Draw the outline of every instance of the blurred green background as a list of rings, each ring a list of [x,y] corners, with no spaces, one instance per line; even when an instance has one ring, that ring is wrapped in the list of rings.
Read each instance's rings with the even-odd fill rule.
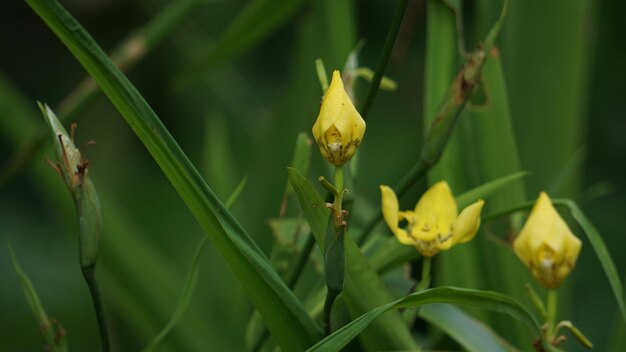
[[[202,1],[127,74],[219,196],[224,200],[244,175],[248,177],[247,185],[232,211],[263,249],[269,252],[273,238],[266,220],[277,217],[297,132],[309,131],[316,117],[322,93],[314,69],[314,59],[323,58],[328,70],[341,68],[347,56],[361,38],[366,42],[360,54],[360,64],[375,69],[396,2],[370,1]],[[532,173],[525,180],[528,199],[534,199],[540,190],[548,190],[551,196],[574,198],[600,231],[622,276],[626,268],[626,259],[619,251],[626,247],[621,221],[626,213],[626,121],[623,104],[626,87],[626,47],[624,43],[626,3],[617,0],[597,2],[581,0],[512,0],[499,44],[521,168]],[[87,149],[92,175],[102,200],[105,232],[98,271],[112,331],[113,345],[123,351],[140,349],[159,331],[170,315],[202,231],[148,153],[109,102],[100,95],[78,117],[77,144],[95,140],[97,145]],[[77,265],[76,222],[70,198],[57,174],[42,161],[53,155],[47,143],[27,167],[0,185],[0,351],[40,351],[37,327],[12,268],[6,244],[9,239],[22,266],[30,276],[50,316],[59,319],[66,328],[72,350],[90,350],[96,346],[97,330],[88,294]],[[0,164],[5,164],[17,149],[46,127],[35,105],[36,99],[55,107],[84,77],[86,73],[38,17],[21,0],[0,3]],[[424,90],[427,1],[410,1],[386,75],[399,83],[397,92],[379,92],[369,117],[366,136],[360,152],[357,201],[365,205],[378,203],[378,184],[394,184],[417,159],[424,123]],[[190,350],[243,350],[245,329],[252,307],[221,256],[210,245],[203,255],[199,284],[188,312],[162,347]],[[569,295],[559,317],[574,320],[599,349],[616,351],[626,346],[626,330],[599,262],[579,228],[572,228],[584,241],[577,267],[562,289]],[[170,4],[157,0],[104,0],[90,1],[61,1],[108,52]],[[475,0],[464,2],[467,44],[471,49],[498,15],[500,2]],[[269,10],[254,18],[236,17],[251,4],[267,5]],[[471,153],[475,141],[465,140],[466,166],[470,171],[481,155]],[[316,150],[310,179],[327,172]],[[405,208],[412,207],[421,192],[418,186],[400,202]],[[467,176],[465,186],[453,187],[455,195],[478,184]],[[367,86],[359,81],[356,101],[362,100]],[[476,116],[467,114],[459,128],[469,125]],[[452,60],[454,72],[460,66],[459,58]],[[576,344],[568,344],[566,350],[580,350]]]

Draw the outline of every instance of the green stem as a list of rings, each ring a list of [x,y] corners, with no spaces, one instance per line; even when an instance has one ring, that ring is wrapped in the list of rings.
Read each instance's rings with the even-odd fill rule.
[[[110,347],[108,333],[103,307],[100,295],[95,276],[95,266],[91,266],[87,267],[82,267],[82,272],[85,280],[89,288],[97,320],[100,336],[102,351],[105,352],[110,352]]]
[[[335,185],[334,185],[337,192],[335,196],[334,204],[333,208],[334,214],[336,219],[340,219],[341,217],[342,206],[344,190],[344,171],[343,166],[339,166],[335,168],[335,175],[334,177]],[[338,225],[336,222],[336,226]]]
[[[397,6],[392,23],[389,29],[385,43],[373,78],[370,84],[366,98],[360,110],[361,115],[365,121],[367,117],[379,88],[380,83],[382,79],[393,48],[408,4],[408,0],[399,0]]]
[[[337,296],[341,293],[343,282],[343,264],[345,266],[343,250],[343,229],[345,225],[343,221],[342,204],[344,191],[344,170],[342,165],[335,168],[334,185],[337,192],[334,199],[331,215],[333,224],[332,236],[342,236],[336,241],[330,242],[333,237],[326,237],[325,265],[327,284],[328,290],[324,306],[323,315],[323,323],[326,336],[330,334],[332,330],[331,319],[332,307]],[[334,259],[329,262],[330,257],[335,258],[341,258],[336,263]],[[341,274],[335,277],[336,272]],[[329,273],[334,274],[329,277]],[[339,255],[339,257],[334,256]]]
[[[423,257],[422,266],[422,271],[419,283],[415,287],[414,292],[420,292],[429,288],[430,286],[430,278],[432,261],[432,257]],[[415,308],[408,308],[402,312],[402,316],[404,321],[406,322],[407,326],[412,326],[413,322],[419,311],[419,307]]]
[[[423,257],[422,268],[422,273],[419,284],[416,287],[415,292],[420,292],[430,287],[430,279],[432,259],[431,257]]]
[[[555,336],[554,337],[555,331],[555,326],[557,310],[557,294],[555,289],[549,289],[547,297],[547,311],[546,322],[547,328],[546,335],[546,339],[551,342]]]

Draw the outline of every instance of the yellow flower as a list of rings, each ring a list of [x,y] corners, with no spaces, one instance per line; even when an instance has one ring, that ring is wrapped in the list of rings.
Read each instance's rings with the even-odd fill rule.
[[[457,244],[469,241],[474,237],[480,225],[480,215],[484,202],[481,198],[463,210],[459,216],[456,202],[453,197],[448,185],[444,180],[435,184],[423,194],[416,206],[414,211],[399,211],[398,201],[395,194],[391,188],[384,185],[380,186],[382,197],[382,210],[385,221],[400,242],[407,245],[414,245],[423,256],[431,257],[442,251],[446,250]],[[406,229],[399,227],[399,222],[403,220],[407,221]]]
[[[551,200],[545,192],[541,192],[525,224],[513,244],[514,251],[524,264],[529,267],[534,277],[544,286],[548,288],[557,288],[567,276],[574,266],[581,247],[581,241],[572,233],[567,225],[553,206]]]
[[[319,115],[312,129],[313,134],[322,154],[325,158],[336,166],[341,166],[352,158],[363,137],[366,128],[366,124],[352,103],[344,88],[339,71],[334,70],[331,83],[322,102]]]

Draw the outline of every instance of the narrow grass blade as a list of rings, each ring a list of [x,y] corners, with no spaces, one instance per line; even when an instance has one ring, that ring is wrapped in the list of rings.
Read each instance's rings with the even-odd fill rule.
[[[343,298],[346,303],[351,316],[355,318],[379,306],[390,302],[393,298],[382,280],[363,255],[357,245],[346,232],[345,246],[346,264],[346,272]],[[413,338],[409,329],[399,312],[390,312],[380,316],[372,322],[371,326],[363,331],[360,336],[362,342],[368,351],[395,350],[415,350],[419,349]]]
[[[200,241],[192,258],[190,269],[188,273],[182,290],[171,318],[163,329],[148,345],[143,351],[153,351],[175,326],[186,311],[191,301],[199,276],[199,261],[202,253],[208,242],[208,237],[204,236]],[[245,186],[247,181],[245,176],[239,183],[228,199],[225,203],[225,207],[229,208],[236,200],[241,193]]]
[[[529,173],[524,171],[511,173],[510,175],[494,179],[468,191],[456,197],[456,200],[459,208],[463,208],[481,198],[486,198],[492,195],[496,195],[498,190],[528,175]]]
[[[578,223],[583,230],[590,242],[597,256],[606,275],[624,320],[626,322],[626,307],[624,303],[624,295],[621,280],[610,254],[601,236],[595,227],[576,204],[570,200],[562,200],[558,199],[552,201],[556,205],[563,205],[568,208],[572,216]]]
[[[482,322],[477,320],[469,315],[459,308],[452,305],[444,304],[432,304],[422,307],[419,311],[419,316],[428,322],[437,327],[461,345],[463,349],[471,352],[512,351],[519,351]]]
[[[466,306],[503,313],[524,323],[533,330],[536,335],[541,336],[542,332],[540,325],[532,315],[520,303],[508,296],[496,292],[464,289],[451,287],[440,287],[413,294],[373,309],[357,318],[349,324],[322,340],[307,351],[338,351],[362,331],[378,317],[389,310],[408,307],[416,307],[433,303],[447,303]],[[545,343],[543,347],[550,348]]]
[[[18,263],[10,243],[9,242],[8,246],[15,271],[20,281],[24,294],[33,313],[39,324],[41,334],[46,344],[45,349],[49,349],[54,352],[64,352],[68,350],[65,334],[66,334],[59,322],[53,321],[49,318],[45,310],[31,281],[27,275],[21,268]]]
[[[152,155],[185,202],[202,227],[236,274],[248,296],[263,317],[278,344],[286,350],[300,350],[313,344],[321,334],[319,328],[312,320],[290,290],[286,287],[263,253],[237,221],[223,205],[204,181],[158,117],[131,83],[112,63],[89,35],[63,7],[53,0],[27,0],[28,3],[55,33],[92,76],[129,124]]]
[[[324,201],[307,180],[294,168],[288,168],[288,173],[289,181],[295,192],[298,198],[305,217],[308,221],[312,232],[320,249],[326,248],[324,247],[327,225],[327,221],[330,215],[330,209],[326,207]]]
[[[176,325],[187,309],[192,298],[196,287],[199,275],[199,261],[202,253],[208,242],[208,237],[204,236],[201,240],[197,247],[193,257],[191,266],[186,278],[184,285],[171,318],[165,326],[153,340],[142,351],[154,351],[161,342]]]

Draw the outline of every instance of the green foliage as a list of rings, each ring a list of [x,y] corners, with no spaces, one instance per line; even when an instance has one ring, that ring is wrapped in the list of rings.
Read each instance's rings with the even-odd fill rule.
[[[623,247],[618,218],[624,211],[623,176],[618,167],[624,146],[612,114],[618,110],[621,73],[608,63],[621,57],[611,45],[619,15],[594,18],[596,9],[618,14],[615,4],[560,0],[547,4],[538,0],[512,1],[504,22],[501,13],[504,1],[429,0],[421,4],[411,2],[264,0],[226,2],[194,0],[138,0],[101,7],[97,1],[68,7],[85,24],[98,43],[54,0],[25,0],[50,27],[41,26],[27,6],[1,5],[0,19],[19,35],[0,39],[0,48],[12,48],[1,59],[0,83],[0,231],[14,243],[49,312],[62,319],[64,326],[49,318],[27,276],[12,259],[23,289],[10,279],[0,294],[1,330],[9,332],[0,344],[2,350],[29,350],[42,341],[22,303],[24,294],[41,325],[45,343],[54,348],[54,338],[66,329],[72,349],[92,350],[97,339],[96,321],[84,322],[92,312],[76,263],[77,229],[70,198],[52,169],[39,161],[52,154],[42,137],[45,129],[33,103],[38,99],[52,103],[62,123],[80,120],[79,139],[97,139],[97,148],[82,148],[101,198],[103,231],[97,275],[113,335],[113,349],[180,350],[242,350],[246,344],[251,351],[296,350],[374,350],[461,349],[471,351],[531,350],[533,341],[553,350],[548,341],[567,335],[564,351],[594,344],[598,350],[623,350],[624,309],[622,259],[609,249]],[[382,223],[378,184],[395,184],[401,209],[411,209],[425,185],[445,179],[454,191],[459,209],[481,197],[486,199],[480,233],[470,242],[425,261],[413,247],[401,244]],[[345,231],[336,231],[327,199],[315,179],[331,173],[308,136],[321,98],[314,62],[320,57],[319,74],[343,68],[346,88],[368,123],[365,138],[346,172]],[[587,236],[575,268],[557,294],[550,292],[546,310],[545,295],[510,248],[531,202],[523,202],[540,190],[572,198],[554,200]],[[323,309],[335,333],[322,340]],[[339,295],[332,307],[324,302],[328,283]],[[51,29],[70,50],[70,56],[46,34]],[[0,256],[0,275],[11,271],[10,261]],[[81,82],[82,72],[72,59],[74,55],[91,76]],[[124,12],[113,24],[103,15]],[[118,112],[96,94],[102,89]],[[137,136],[114,116],[119,112]],[[597,282],[603,270],[609,285]],[[597,316],[615,318],[597,325]],[[242,197],[235,207],[227,208],[237,195]],[[533,304],[538,320],[525,310]],[[162,9],[146,15],[140,9]],[[511,314],[531,327],[512,321]],[[422,291],[428,281],[435,289]],[[99,46],[111,52],[110,61]],[[543,333],[537,326],[549,322]],[[533,295],[525,297],[525,284]]]

